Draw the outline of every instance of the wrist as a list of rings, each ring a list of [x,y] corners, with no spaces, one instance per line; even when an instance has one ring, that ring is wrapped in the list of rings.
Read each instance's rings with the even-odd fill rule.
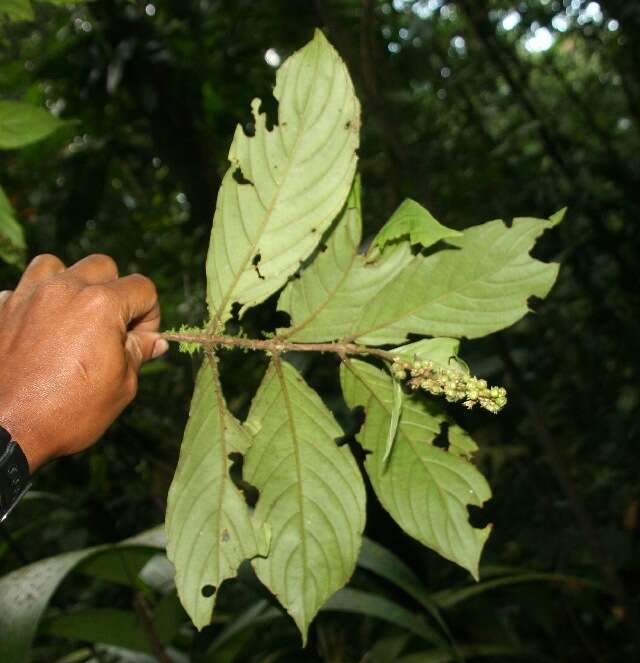
[[[4,521],[30,487],[30,474],[28,462],[20,446],[12,437],[10,433],[0,426],[0,524]]]
[[[16,416],[10,407],[5,407],[0,400],[0,427],[4,428],[11,437],[12,440],[18,444],[27,461],[30,474],[32,474],[49,460],[51,459],[51,455],[47,453],[45,445],[37,439],[37,436],[33,426],[22,417]]]

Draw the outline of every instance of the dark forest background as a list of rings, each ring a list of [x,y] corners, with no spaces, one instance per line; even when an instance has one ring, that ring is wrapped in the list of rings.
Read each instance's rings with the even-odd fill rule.
[[[250,122],[249,104],[254,95],[269,99],[277,65],[322,27],[349,66],[364,107],[360,157],[366,234],[372,235],[406,196],[418,200],[446,225],[461,229],[494,218],[545,217],[568,205],[566,220],[537,249],[538,258],[563,262],[558,284],[544,303],[531,301],[532,314],[508,331],[461,347],[474,372],[509,388],[510,406],[498,417],[456,413],[482,447],[477,461],[493,488],[494,498],[475,519],[495,525],[483,558],[486,582],[497,576],[505,581],[468,596],[459,591],[474,586],[463,572],[407,538],[371,498],[367,534],[411,568],[437,600],[459,655],[439,653],[402,622],[405,613],[431,624],[429,612],[391,582],[360,568],[350,586],[389,601],[378,620],[363,600],[348,613],[330,610],[319,615],[304,653],[292,622],[272,606],[248,571],[224,590],[214,624],[196,635],[171,592],[111,584],[79,573],[69,577],[53,598],[34,648],[33,661],[145,661],[159,658],[135,609],[141,593],[160,633],[167,661],[405,661],[493,660],[600,661],[640,661],[639,339],[640,83],[640,3],[627,0],[452,0],[271,0],[267,3],[248,0],[99,0],[76,4],[34,3],[35,21],[0,22],[0,98],[30,101],[71,122],[45,140],[20,150],[0,152],[0,180],[26,232],[29,256],[50,251],[70,263],[94,251],[114,256],[122,273],[139,271],[153,277],[160,292],[165,328],[204,319],[204,261],[215,200],[235,124]],[[0,531],[0,574],[66,550],[120,540],[161,522],[187,413],[197,360],[173,351],[144,368],[139,396],[92,452],[55,462],[39,474],[33,491]],[[245,412],[262,369],[261,359],[229,353],[224,367],[232,410]],[[340,410],[333,365],[321,357],[305,365],[305,376]],[[140,636],[131,647],[113,648],[122,630],[103,608],[129,613]],[[275,325],[260,308],[247,317],[248,332]],[[17,268],[1,265],[0,289],[12,287],[19,276]],[[513,569],[571,576],[563,581],[520,576]],[[97,635],[82,625],[82,616],[103,628]],[[219,636],[235,624],[239,627],[220,645]],[[390,605],[406,610],[393,622]],[[61,616],[79,619],[61,630]]]

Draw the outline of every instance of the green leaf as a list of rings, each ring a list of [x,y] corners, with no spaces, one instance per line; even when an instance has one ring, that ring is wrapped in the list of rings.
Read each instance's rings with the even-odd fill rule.
[[[31,0],[3,0],[0,4],[0,20],[4,17],[14,21],[30,21],[34,19],[34,12],[31,4]]]
[[[452,357],[456,358],[458,355],[460,342],[458,339],[444,338],[433,338],[429,339],[424,339],[392,349],[394,355],[406,357],[411,360],[415,360],[424,361],[428,360],[446,367],[450,367],[450,361]]]
[[[9,264],[14,264],[20,267],[24,266],[26,246],[22,227],[15,218],[11,205],[2,188],[0,186],[0,258]]]
[[[229,154],[230,165],[219,192],[207,262],[208,302],[214,328],[219,328],[230,316],[233,303],[243,304],[240,315],[249,307],[258,304],[279,289],[314,249],[346,200],[355,171],[359,141],[360,107],[345,65],[320,31],[316,31],[314,39],[285,62],[278,70],[274,95],[278,102],[278,125],[271,130],[266,129],[266,115],[259,112],[260,100],[252,102],[255,124],[255,135],[249,138],[238,125]]]
[[[224,580],[235,576],[239,565],[246,559],[266,554],[268,549],[268,530],[252,515],[242,494],[230,477],[231,454],[244,454],[251,443],[250,437],[228,410],[219,383],[217,361],[214,357],[206,357],[198,375],[177,469],[169,491],[166,518],[166,528],[168,539],[167,553],[176,570],[176,585],[181,601],[196,627],[201,629],[210,623],[218,589]]]
[[[444,609],[449,609],[467,600],[492,590],[524,583],[539,582],[549,582],[563,584],[573,587],[580,586],[588,587],[592,589],[600,589],[599,585],[589,580],[562,574],[534,572],[527,572],[484,581],[467,587],[445,590],[432,594],[432,598],[438,606]]]
[[[362,231],[359,187],[357,177],[346,206],[327,241],[327,246],[302,273],[301,278],[290,281],[281,295],[277,307],[291,316],[291,327],[278,329],[278,335],[293,341],[324,341],[347,338],[351,335],[353,323],[360,317],[363,309],[385,285],[391,282],[411,259],[411,252],[408,242],[386,248],[380,257],[370,264],[365,257],[358,254]]]
[[[403,395],[402,386],[400,382],[394,380],[393,385],[393,396],[391,417],[383,459],[383,463],[386,463],[391,453],[396,435],[403,404]]]
[[[61,615],[44,620],[39,633],[80,641],[111,645],[145,653],[153,653],[135,612],[115,609],[98,609],[86,608],[78,612]],[[168,635],[161,632],[161,636]]]
[[[395,211],[374,239],[374,244],[380,248],[392,240],[408,235],[411,244],[420,244],[426,248],[431,246],[441,240],[461,236],[460,232],[446,227],[438,222],[423,206],[411,199],[406,199]]]
[[[346,588],[334,595],[323,607],[323,611],[333,611],[346,612],[373,617],[393,624],[411,632],[428,642],[441,646],[446,646],[444,639],[430,626],[421,618],[398,604],[384,597],[356,589]]]
[[[204,659],[206,663],[231,663],[244,647],[249,640],[255,637],[256,627],[261,624],[283,618],[282,610],[269,606],[268,600],[260,600],[243,612],[223,629],[207,650]]]
[[[157,553],[153,549],[133,548],[128,550],[113,549],[100,552],[81,563],[77,568],[78,572],[113,583],[140,588],[143,586],[138,578],[138,574],[148,561]]]
[[[549,217],[549,220],[551,224],[551,227],[554,227],[562,222],[566,214],[568,207],[564,207]]]
[[[416,256],[404,270],[360,309],[359,319],[351,326],[353,337],[363,344],[397,344],[403,342],[409,334],[477,338],[510,326],[528,312],[527,299],[532,296],[545,297],[557,277],[558,265],[540,262],[530,257],[529,252],[540,235],[554,224],[550,220],[519,218],[509,228],[499,219],[465,230],[462,237],[449,239],[448,243],[455,248],[440,251],[428,257]]]
[[[376,640],[372,647],[367,651],[366,660],[372,663],[387,663],[397,660],[406,648],[409,642],[411,635],[407,633],[397,636],[392,636],[383,638]]]
[[[431,650],[427,651],[414,653],[397,659],[396,663],[451,663],[461,660],[479,658],[490,657],[512,657],[517,659],[528,658],[547,660],[534,652],[528,652],[519,648],[508,645],[494,644],[473,644],[458,647],[454,650],[450,649]]]
[[[88,0],[39,0],[50,4],[58,6],[73,6],[90,1]]]
[[[28,565],[0,578],[0,649],[0,661],[11,661],[11,663],[22,663],[28,660],[29,652],[40,618],[50,599],[65,576],[81,562],[99,552],[116,548],[143,547],[162,548],[164,544],[163,528],[157,527],[113,546],[100,546],[63,554]]]
[[[414,397],[405,399],[393,453],[387,464],[382,462],[387,431],[390,424],[393,398],[392,391],[392,379],[382,371],[365,362],[354,360],[341,366],[341,381],[346,402],[351,407],[364,406],[366,418],[357,438],[364,448],[371,453],[367,455],[365,466],[375,491],[382,504],[407,533],[446,558],[467,569],[477,579],[480,554],[491,528],[477,529],[471,526],[468,519],[467,504],[480,506],[492,496],[487,482],[474,466],[459,456],[434,446],[433,441],[440,431],[444,416],[436,411],[423,399]]]
[[[379,576],[390,582],[413,598],[426,609],[449,639],[453,641],[450,630],[441,614],[438,606],[432,598],[422,580],[400,558],[390,551],[367,537],[363,537],[363,543],[358,561],[358,566]]]
[[[10,149],[22,147],[40,140],[48,136],[62,126],[64,122],[45,110],[27,103],[12,101],[0,101],[0,149]]]
[[[255,515],[272,526],[273,542],[267,558],[254,560],[253,565],[259,578],[276,596],[297,623],[305,643],[309,623],[326,600],[349,580],[357,561],[365,519],[365,493],[362,478],[348,446],[337,447],[336,439],[344,434],[331,413],[292,366],[276,359],[271,364],[255,397],[247,421],[247,427],[253,432],[254,442],[246,457],[245,478],[260,491]]]

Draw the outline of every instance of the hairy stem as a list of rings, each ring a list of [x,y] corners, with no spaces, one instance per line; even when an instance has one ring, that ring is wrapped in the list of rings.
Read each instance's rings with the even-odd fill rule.
[[[395,357],[393,353],[379,349],[360,345],[349,342],[319,343],[296,343],[277,338],[263,340],[229,336],[220,336],[205,334],[195,334],[175,332],[164,332],[160,336],[168,341],[184,343],[197,343],[207,350],[214,347],[241,348],[278,354],[289,352],[328,352],[337,354],[342,357],[353,355],[365,355],[374,356],[389,361],[393,361]]]

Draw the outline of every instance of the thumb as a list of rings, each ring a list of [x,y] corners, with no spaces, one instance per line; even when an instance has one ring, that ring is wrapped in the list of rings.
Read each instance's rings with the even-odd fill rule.
[[[125,343],[125,351],[127,355],[129,365],[137,371],[139,370],[142,363],[149,361],[160,356],[166,352],[169,346],[168,342],[155,332],[139,331],[129,331]]]

